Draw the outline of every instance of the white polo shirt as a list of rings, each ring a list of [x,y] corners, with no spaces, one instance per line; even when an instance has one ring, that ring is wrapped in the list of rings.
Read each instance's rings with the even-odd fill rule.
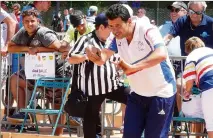
[[[157,47],[164,46],[164,43],[161,35],[157,27],[154,26],[147,22],[143,22],[143,20],[138,20],[137,19],[134,33],[133,38],[130,44],[128,45],[126,38],[120,39],[116,39],[111,35],[108,39],[106,43],[107,48],[116,52],[120,55],[122,59],[124,59],[127,63],[131,64],[135,64],[139,62],[144,59],[152,53]],[[131,89],[136,93],[140,95],[148,97],[155,96],[167,98],[172,96],[176,93],[176,89],[175,74],[169,59],[168,57],[166,61],[162,61],[161,63],[149,68],[143,70],[128,76],[128,80],[130,84]]]

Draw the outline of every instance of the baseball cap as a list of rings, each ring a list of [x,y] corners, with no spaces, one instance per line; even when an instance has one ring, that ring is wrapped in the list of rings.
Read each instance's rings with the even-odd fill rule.
[[[100,24],[104,25],[108,25],[108,20],[105,14],[103,13],[100,14],[96,16],[94,24],[98,25],[102,25]]]
[[[172,9],[173,7],[178,9],[183,8],[186,10],[187,10],[187,6],[184,2],[178,1],[174,2],[173,1],[172,5],[170,5],[166,8],[168,9]]]
[[[89,9],[89,11],[96,12],[98,11],[98,7],[96,6],[90,6]]]
[[[79,25],[84,24],[84,20],[83,20],[85,16],[84,15],[80,10],[75,10],[73,14],[70,15],[70,21],[74,28],[78,26]]]

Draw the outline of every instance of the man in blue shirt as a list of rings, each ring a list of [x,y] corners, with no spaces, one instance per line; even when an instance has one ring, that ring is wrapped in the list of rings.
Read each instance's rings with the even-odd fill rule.
[[[166,37],[164,39],[167,45],[169,42],[173,37],[180,36],[181,55],[184,56],[188,55],[185,53],[184,46],[185,48],[184,44],[186,40],[193,36],[196,36],[200,38],[204,42],[207,47],[212,47],[213,49],[213,33],[212,28],[213,22],[213,18],[210,17],[204,14],[205,11],[207,6],[205,1],[200,2],[190,1],[188,4],[188,15],[182,17],[177,20],[171,28],[169,34],[165,36]]]

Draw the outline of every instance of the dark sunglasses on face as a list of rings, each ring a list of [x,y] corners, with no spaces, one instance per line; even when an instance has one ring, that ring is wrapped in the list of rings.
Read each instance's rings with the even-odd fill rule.
[[[203,11],[195,11],[191,9],[189,9],[188,12],[189,15],[195,14],[199,15],[203,14]]]
[[[177,13],[181,10],[179,9],[170,9],[170,12],[175,12]]]

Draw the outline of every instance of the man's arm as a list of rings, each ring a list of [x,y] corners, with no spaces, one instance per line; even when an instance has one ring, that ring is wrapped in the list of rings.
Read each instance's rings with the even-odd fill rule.
[[[159,46],[161,47],[156,48],[153,53],[146,58],[135,64],[135,66],[138,66],[138,70],[141,70],[152,67],[160,63],[165,60],[166,60],[167,56],[167,54],[166,50],[164,46]]]
[[[165,45],[167,46],[171,40],[173,37],[174,39],[173,35],[169,34],[167,34],[164,38]]]
[[[15,33],[16,29],[17,23],[12,17],[8,16],[2,21],[7,24],[7,36],[6,43],[4,44],[6,44],[11,40]]]
[[[72,55],[68,58],[68,62],[71,64],[78,64],[83,62],[89,59],[87,57],[86,55],[74,54],[70,54]]]
[[[27,46],[20,46],[11,41],[8,43],[8,52],[12,53],[16,53],[17,51],[17,53],[22,52],[28,52],[29,51],[29,47]]]
[[[114,51],[110,50],[105,48],[101,50],[93,46],[89,47],[86,48],[86,53],[89,60],[90,60],[96,64],[100,66],[104,64],[105,64],[105,63],[114,53]]]

